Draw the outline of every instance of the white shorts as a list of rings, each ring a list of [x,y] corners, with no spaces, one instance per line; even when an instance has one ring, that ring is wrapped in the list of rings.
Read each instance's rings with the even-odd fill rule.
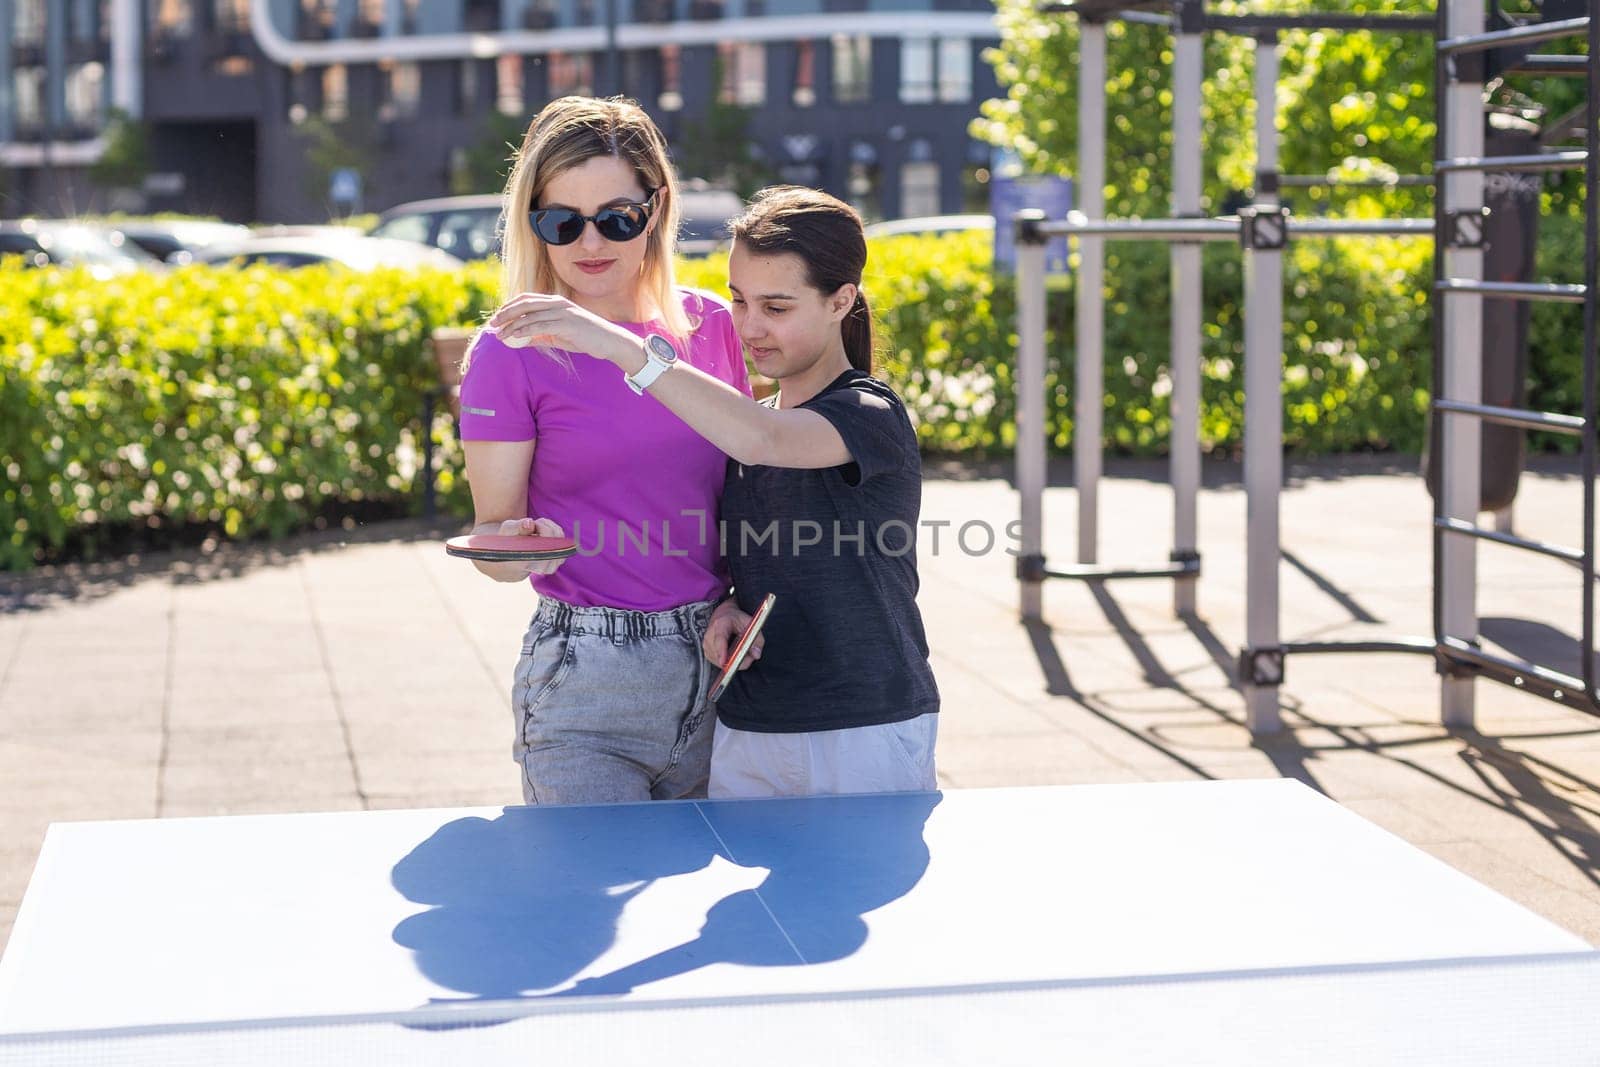
[[[795,733],[772,733],[738,730],[718,722],[715,726],[708,793],[711,798],[739,798],[936,790],[934,753],[938,726],[938,713],[928,713],[902,722],[838,730]]]

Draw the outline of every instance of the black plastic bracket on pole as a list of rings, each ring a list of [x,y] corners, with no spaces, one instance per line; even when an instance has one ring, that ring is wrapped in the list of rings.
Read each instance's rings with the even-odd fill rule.
[[[1049,237],[1042,231],[1046,218],[1045,213],[1038,209],[1024,209],[1014,216],[1016,244],[1042,246],[1048,243]]]
[[[1177,32],[1185,34],[1201,34],[1205,28],[1205,0],[1175,0],[1174,10]]]
[[[1240,652],[1238,666],[1238,679],[1243,684],[1258,687],[1278,687],[1284,683],[1286,664],[1285,648],[1280,647],[1246,648]]]
[[[1450,248],[1466,250],[1481,249],[1485,246],[1485,224],[1489,213],[1487,208],[1472,210],[1449,210],[1445,212],[1445,245]]]
[[[1254,251],[1265,251],[1282,250],[1287,243],[1289,210],[1280,206],[1275,207],[1259,206],[1242,208],[1238,213],[1241,222],[1240,239],[1243,248]]]

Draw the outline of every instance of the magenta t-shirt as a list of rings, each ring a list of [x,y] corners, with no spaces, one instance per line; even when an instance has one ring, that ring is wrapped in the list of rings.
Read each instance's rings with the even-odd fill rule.
[[[576,605],[659,611],[720,596],[729,585],[718,538],[719,504],[727,458],[648,393],[635,395],[616,366],[580,353],[569,354],[570,368],[537,347],[512,348],[486,330],[475,338],[461,386],[459,431],[463,441],[536,441],[529,478],[527,516],[550,518],[577,540],[579,551],[553,574],[530,579],[539,594]],[[680,359],[750,395],[750,387],[740,344],[727,304],[708,293],[682,288],[683,307],[696,327],[687,344],[674,341]],[[660,324],[621,324],[642,337]]]

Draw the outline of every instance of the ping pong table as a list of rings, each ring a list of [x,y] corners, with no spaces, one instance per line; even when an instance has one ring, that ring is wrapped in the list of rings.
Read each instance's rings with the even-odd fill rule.
[[[0,1065],[484,1064],[665,1062],[790,1064],[1253,1063],[1579,1064],[1600,1054],[1600,951],[1291,779],[959,791],[775,800],[364,812],[56,824],[49,829],[0,969]]]

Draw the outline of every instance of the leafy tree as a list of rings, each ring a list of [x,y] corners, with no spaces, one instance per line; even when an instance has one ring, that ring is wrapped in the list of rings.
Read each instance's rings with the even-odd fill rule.
[[[150,169],[147,126],[119,109],[113,109],[110,114],[104,133],[106,147],[101,157],[88,168],[88,176],[91,182],[105,189],[139,189]]]
[[[337,122],[331,122],[319,115],[311,115],[298,125],[298,136],[305,142],[306,174],[305,179],[308,196],[327,203],[331,217],[335,206],[327,199],[334,171],[351,168],[364,176],[373,173],[380,155],[376,128],[371,119],[353,117]]]
[[[672,144],[672,153],[680,174],[687,178],[703,178],[715,184],[730,187],[745,199],[775,179],[773,173],[764,160],[753,151],[755,144],[748,132],[752,109],[714,102],[703,120],[685,122],[681,135]]]
[[[1428,172],[1433,154],[1432,52],[1415,33],[1293,31],[1280,35],[1278,100],[1279,164],[1284,173],[1374,177]],[[1036,14],[1029,0],[999,0],[1002,44],[988,54],[1007,96],[986,102],[972,132],[981,139],[1016,149],[1031,170],[1071,174],[1076,162],[1078,20],[1068,16]],[[1171,123],[1171,32],[1162,27],[1115,22],[1107,25],[1107,213],[1114,216],[1165,215],[1170,207]],[[1239,36],[1213,32],[1205,35],[1202,116],[1204,135],[1204,202],[1207,210],[1219,211],[1231,191],[1251,188],[1254,169],[1254,42]],[[1416,13],[1410,0],[1326,0],[1321,10]],[[1344,192],[1339,205],[1371,213],[1373,195]],[[1385,197],[1382,208],[1393,214],[1417,209],[1415,194],[1398,193],[1401,203]],[[1305,200],[1327,202],[1328,190],[1306,190]],[[1212,11],[1244,10],[1242,5],[1216,4]]]
[[[458,195],[501,191],[506,185],[515,153],[520,147],[529,121],[527,117],[509,115],[496,110],[483,121],[481,138],[463,153],[461,165],[452,169],[450,178],[451,192]]]

